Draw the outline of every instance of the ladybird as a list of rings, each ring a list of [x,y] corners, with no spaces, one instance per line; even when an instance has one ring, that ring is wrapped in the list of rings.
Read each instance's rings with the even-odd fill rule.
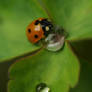
[[[36,43],[43,39],[44,39],[51,33],[53,28],[53,24],[46,18],[37,18],[39,19],[35,20],[30,24],[28,26],[26,31],[27,37],[30,42],[35,44]]]

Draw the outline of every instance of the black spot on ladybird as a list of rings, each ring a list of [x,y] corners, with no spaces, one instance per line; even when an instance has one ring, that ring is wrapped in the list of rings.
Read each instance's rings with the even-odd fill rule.
[[[34,35],[35,38],[38,38],[38,35]]]
[[[28,29],[28,32],[31,33],[31,29]]]

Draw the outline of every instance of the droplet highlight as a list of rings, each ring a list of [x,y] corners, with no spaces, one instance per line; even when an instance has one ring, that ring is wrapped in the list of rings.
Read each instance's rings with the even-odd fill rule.
[[[37,85],[36,88],[36,92],[50,92],[50,89],[45,83],[41,83]]]

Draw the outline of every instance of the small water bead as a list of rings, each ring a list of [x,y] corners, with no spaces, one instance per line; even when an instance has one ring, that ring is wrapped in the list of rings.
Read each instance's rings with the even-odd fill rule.
[[[50,92],[50,88],[44,83],[39,83],[41,84],[38,84],[36,88],[36,92]]]

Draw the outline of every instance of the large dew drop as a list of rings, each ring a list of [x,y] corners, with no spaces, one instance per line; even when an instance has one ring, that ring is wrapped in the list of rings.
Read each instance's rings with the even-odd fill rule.
[[[46,48],[47,50],[55,52],[58,51],[63,47],[65,39],[65,36],[60,34],[56,34],[52,33],[54,34],[49,34],[49,35],[45,40],[45,42],[49,43],[46,45]]]

